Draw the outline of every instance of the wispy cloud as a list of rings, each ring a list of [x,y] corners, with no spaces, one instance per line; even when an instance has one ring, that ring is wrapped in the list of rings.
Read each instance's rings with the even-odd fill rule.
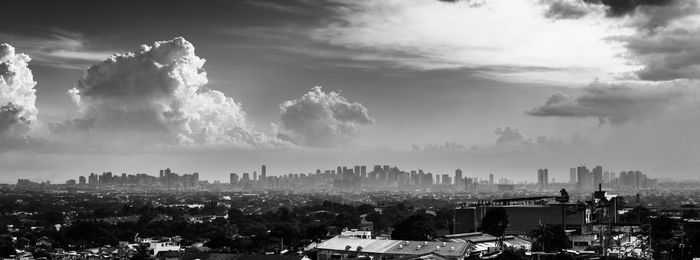
[[[547,81],[551,82],[584,83],[593,78],[614,78],[617,74],[635,69],[620,55],[621,43],[607,40],[610,36],[627,34],[626,30],[611,20],[605,20],[605,13],[602,9],[579,19],[559,20],[548,19],[545,15],[547,7],[536,1],[494,1],[475,6],[465,2],[448,3],[429,0],[366,2],[338,0],[344,5],[335,9],[337,15],[327,20],[321,27],[310,31],[309,36],[312,40],[330,45],[373,55],[369,56],[360,55],[353,59],[373,59],[379,62],[389,62],[393,65],[413,68],[419,70],[456,69],[471,69],[488,75],[503,76],[507,79],[535,82]],[[506,67],[513,68],[505,73],[481,68]],[[548,68],[548,70],[532,70],[533,66]]]
[[[31,56],[34,62],[42,65],[61,68],[74,69],[82,70],[97,62],[104,60],[113,54],[116,50],[95,50],[90,47],[87,40],[79,33],[57,30],[50,30],[43,34],[31,36],[24,36],[0,33],[0,38],[11,43],[19,50]]]

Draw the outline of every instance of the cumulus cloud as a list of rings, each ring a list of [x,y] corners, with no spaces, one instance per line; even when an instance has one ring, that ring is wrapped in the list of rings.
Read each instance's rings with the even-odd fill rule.
[[[172,40],[156,42],[150,45],[142,45],[138,51],[121,54],[115,54],[101,63],[90,67],[69,94],[79,109],[80,117],[54,126],[55,132],[69,132],[80,129],[86,129],[104,131],[137,132],[166,137],[166,141],[182,144],[231,144],[244,147],[268,144],[272,139],[252,129],[240,104],[218,91],[205,88],[208,81],[204,67],[205,60],[195,55],[195,47],[183,38],[176,38]]]
[[[581,89],[581,93],[577,96],[568,96],[561,94],[554,94],[542,105],[525,112],[530,115],[541,117],[566,117],[583,118],[590,117],[597,118],[601,123],[620,124],[633,120],[644,120],[654,114],[662,111],[669,106],[682,99],[696,96],[690,86],[698,84],[693,81],[682,81],[680,82],[673,82],[640,86],[628,85],[612,85],[595,82],[588,86]]]
[[[319,147],[327,147],[341,145],[349,143],[359,134],[362,127],[373,124],[374,120],[368,113],[367,109],[362,104],[355,102],[350,102],[338,93],[334,92],[325,93],[319,85],[298,99],[286,101],[280,105],[281,113],[281,123],[277,125],[279,138],[296,144]]]
[[[559,140],[555,139],[544,136],[539,136],[535,138],[529,138],[524,135],[518,128],[514,128],[509,126],[502,128],[495,128],[494,133],[497,137],[496,141],[496,145],[501,145],[516,146],[520,145],[531,146],[535,145],[540,146],[548,146],[559,145],[563,143]]]
[[[36,127],[38,111],[35,105],[36,98],[35,87],[36,83],[33,79],[32,71],[27,67],[31,57],[24,54],[16,53],[14,48],[8,44],[0,44],[0,137],[7,138],[22,138],[31,130]]]
[[[497,128],[494,132],[498,137],[496,141],[497,144],[521,143],[525,141],[525,137],[521,134],[519,129],[515,128],[513,128],[509,126],[510,127],[501,128]]]

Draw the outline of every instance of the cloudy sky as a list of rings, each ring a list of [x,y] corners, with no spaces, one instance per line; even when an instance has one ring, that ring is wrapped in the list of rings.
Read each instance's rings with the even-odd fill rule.
[[[60,181],[95,172],[154,173],[167,166],[181,173],[200,172],[204,178],[225,180],[229,172],[251,172],[266,163],[272,175],[334,168],[338,165],[385,164],[446,174],[460,167],[467,176],[486,177],[489,173],[518,180],[534,180],[536,169],[546,167],[557,180],[568,179],[568,168],[583,164],[615,171],[635,169],[660,178],[698,178],[700,151],[700,6],[698,0],[507,0],[267,1],[42,1],[3,1],[3,10],[13,10],[0,16],[0,157],[0,182],[15,182],[17,178]]]

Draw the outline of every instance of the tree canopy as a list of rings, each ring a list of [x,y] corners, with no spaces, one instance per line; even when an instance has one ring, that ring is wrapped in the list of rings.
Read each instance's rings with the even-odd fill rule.
[[[508,216],[504,208],[495,207],[493,208],[489,208],[481,221],[480,225],[478,229],[480,231],[498,237],[503,236],[509,224]]]
[[[396,223],[393,227],[394,229],[391,234],[391,238],[397,240],[416,240],[421,241],[426,240],[430,240],[434,239],[436,235],[435,224],[432,218],[431,218],[425,214],[415,214],[417,215],[412,215]]]

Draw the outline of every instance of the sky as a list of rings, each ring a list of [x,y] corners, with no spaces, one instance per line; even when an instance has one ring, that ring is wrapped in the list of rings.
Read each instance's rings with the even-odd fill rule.
[[[403,169],[452,174],[458,167],[469,177],[486,178],[491,172],[497,177],[534,181],[538,168],[548,168],[555,180],[568,180],[569,167],[602,165],[608,171],[639,170],[654,178],[695,179],[700,168],[700,95],[700,6],[698,0],[402,0],[368,1],[347,0],[165,1],[61,1],[9,0],[0,4],[7,13],[0,17],[0,127],[0,182],[13,183],[19,178],[60,182],[93,172],[152,173],[167,167],[178,173],[198,172],[207,180],[226,180],[230,172],[251,172],[266,164],[269,176],[334,168],[339,165],[392,165]]]

